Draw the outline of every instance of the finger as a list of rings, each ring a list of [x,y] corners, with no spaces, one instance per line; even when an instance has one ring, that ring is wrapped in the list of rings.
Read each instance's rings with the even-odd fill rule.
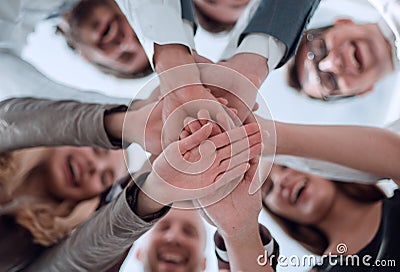
[[[225,106],[228,104],[228,100],[222,97],[218,97],[217,100],[218,102]]]
[[[219,134],[223,133],[223,132],[220,126],[217,124],[213,122],[212,123],[212,129],[211,136],[215,136]]]
[[[252,110],[253,112],[258,110],[259,109],[259,105],[256,101],[255,103]]]
[[[180,140],[183,139],[187,138],[190,134],[187,130],[183,130],[180,135],[179,138]]]
[[[204,109],[202,109],[198,112],[197,116],[200,121],[201,125],[203,125],[208,122],[212,120],[211,119],[210,115],[208,111]]]
[[[245,125],[228,131],[212,137],[209,140],[213,142],[215,144],[216,148],[219,148],[225,146],[242,139],[259,132],[259,129],[258,124],[254,123],[250,123],[250,124]]]
[[[228,113],[224,111],[225,112],[219,112],[216,114],[216,118],[218,125],[220,125],[223,129],[227,131],[235,127],[235,126]]]
[[[261,152],[261,144],[256,144],[248,149],[243,151],[236,155],[222,161],[218,169],[219,173],[221,173],[225,171],[235,167],[240,164],[251,161],[254,158],[259,156]]]
[[[220,161],[222,161],[226,159],[234,156],[250,148],[255,145],[261,145],[261,133],[257,133],[252,135],[247,138],[244,138],[230,145],[224,147],[217,150],[217,154],[216,159]]]
[[[184,123],[185,127],[189,127],[190,132],[193,133],[198,130],[202,127],[202,125],[198,119],[195,119],[191,117],[187,117],[184,119]]]
[[[238,113],[238,110],[235,108],[231,108],[233,107],[229,108],[230,112],[231,111],[236,117]]]
[[[212,127],[210,123],[208,123],[202,127],[191,135],[186,138],[179,141],[178,144],[181,154],[185,154],[188,151],[199,145],[204,141],[207,140],[211,133],[212,129]]]
[[[219,174],[216,178],[215,181],[215,183],[219,183],[219,187],[222,186],[228,182],[229,182],[238,178],[239,177],[243,177],[248,169],[250,168],[250,164],[247,162],[245,162],[229,170]]]

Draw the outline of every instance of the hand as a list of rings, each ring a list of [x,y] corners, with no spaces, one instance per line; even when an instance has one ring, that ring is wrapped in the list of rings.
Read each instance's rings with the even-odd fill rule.
[[[257,156],[250,161],[250,167],[243,179],[235,183],[238,185],[233,191],[224,198],[214,204],[207,206],[209,203],[209,198],[207,197],[198,200],[198,201],[209,221],[211,221],[218,229],[218,231],[225,240],[240,239],[246,239],[247,233],[251,233],[256,228],[258,233],[258,216],[262,206],[261,197],[261,191],[259,190],[254,194],[250,194],[249,191],[253,178],[257,173],[258,160]],[[218,190],[226,190],[226,188],[222,188]],[[225,185],[229,186],[230,184]]]
[[[267,76],[269,72],[268,64],[266,58],[254,53],[241,53],[235,55],[228,60],[219,62],[219,64],[230,68],[238,72],[243,75],[249,80],[258,88],[259,88]]]
[[[254,107],[258,89],[268,73],[267,60],[259,55],[243,53],[236,55],[227,61],[220,62],[216,65],[210,64],[198,64],[201,75],[201,81],[210,89],[212,94],[217,97],[225,97],[229,102],[228,107],[232,107],[237,109],[239,119],[243,121],[248,115]]]
[[[224,115],[229,120],[225,129],[228,130],[235,126],[230,113],[225,111],[225,109],[213,95],[206,89],[202,86],[190,86],[175,91],[167,95],[164,99],[164,104],[163,108],[164,120],[163,143],[167,145],[172,142],[177,140],[180,132],[182,131],[185,118],[189,116],[196,117],[198,112],[202,109],[208,111],[208,120],[216,120],[217,114]],[[212,135],[219,133],[214,131]]]
[[[135,111],[131,111],[127,112],[124,122],[124,129],[123,133],[124,139],[129,142],[134,141],[142,146],[144,149],[152,154],[158,155],[162,152],[161,135],[163,123],[161,118],[163,105],[163,101],[158,101],[146,105]]]
[[[189,200],[205,196],[228,182],[244,175],[249,166],[248,160],[258,155],[261,151],[261,137],[257,126],[252,124],[244,127],[238,128],[208,139],[212,129],[212,125],[208,123],[199,130],[182,140],[170,144],[157,159],[153,162],[153,170],[150,175],[143,188],[152,198],[165,204],[168,204],[174,201]]]

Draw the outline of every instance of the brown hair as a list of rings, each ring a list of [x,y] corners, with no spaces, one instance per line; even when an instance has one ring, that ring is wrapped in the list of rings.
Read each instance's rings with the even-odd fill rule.
[[[263,206],[264,208],[278,224],[287,235],[301,244],[306,249],[315,254],[322,255],[325,251],[329,244],[329,242],[325,234],[320,230],[314,226],[310,225],[303,225],[278,215],[270,210],[264,201]],[[349,183],[337,181],[332,181],[340,191],[348,197],[362,203],[370,203],[379,201],[387,198],[383,191],[376,186],[356,183]]]
[[[15,198],[13,194],[19,186],[22,186],[27,176],[34,166],[37,161],[35,158],[37,154],[27,149],[4,154],[0,154],[0,188],[2,189],[0,193],[0,199],[6,200],[6,205],[0,205],[0,216],[5,215],[14,218],[15,222],[30,232],[33,237],[33,242],[45,246],[49,246],[56,243],[67,235],[78,225],[88,219],[95,210],[99,201],[99,197],[92,198],[88,200],[78,202],[74,201],[59,201],[49,197],[46,198],[42,197],[25,195]]]

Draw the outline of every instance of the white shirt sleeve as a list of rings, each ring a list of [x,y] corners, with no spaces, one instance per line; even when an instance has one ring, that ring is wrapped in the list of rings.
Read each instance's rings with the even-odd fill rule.
[[[154,44],[164,45],[167,44],[180,44],[186,46],[190,50],[194,49],[193,28],[189,23],[185,23],[181,17],[181,5],[179,0],[116,0],[119,6],[134,30],[146,53],[152,67],[154,69],[153,57],[154,53]]]
[[[229,34],[230,38],[229,44],[227,46],[221,57],[223,59],[228,59],[237,54],[242,53],[252,53],[260,55],[264,57],[268,60],[268,66],[269,70],[273,70],[278,64],[286,52],[286,46],[282,42],[270,35],[263,33],[251,33],[247,34],[238,46],[239,40],[241,35],[252,18],[260,3],[260,0],[251,0],[233,28]]]
[[[268,66],[269,70],[273,70],[278,64],[284,55],[286,51],[286,46],[282,42],[270,35],[262,33],[251,33],[246,35],[243,40],[240,44],[235,53],[235,54],[244,53],[252,53],[260,55],[264,57],[268,60]]]

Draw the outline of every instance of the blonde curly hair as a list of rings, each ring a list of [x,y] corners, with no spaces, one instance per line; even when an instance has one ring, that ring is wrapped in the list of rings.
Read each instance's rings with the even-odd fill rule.
[[[26,229],[32,234],[34,243],[46,246],[50,246],[58,242],[62,239],[69,235],[74,228],[88,219],[96,209],[99,203],[99,197],[94,198],[78,202],[74,201],[60,201],[50,197],[41,197],[28,195],[15,197],[14,193],[18,187],[23,185],[26,177],[33,168],[37,161],[34,154],[28,150],[20,150],[5,154],[0,154],[0,203],[6,202],[0,205],[0,215],[7,215],[13,217],[16,223]]]

